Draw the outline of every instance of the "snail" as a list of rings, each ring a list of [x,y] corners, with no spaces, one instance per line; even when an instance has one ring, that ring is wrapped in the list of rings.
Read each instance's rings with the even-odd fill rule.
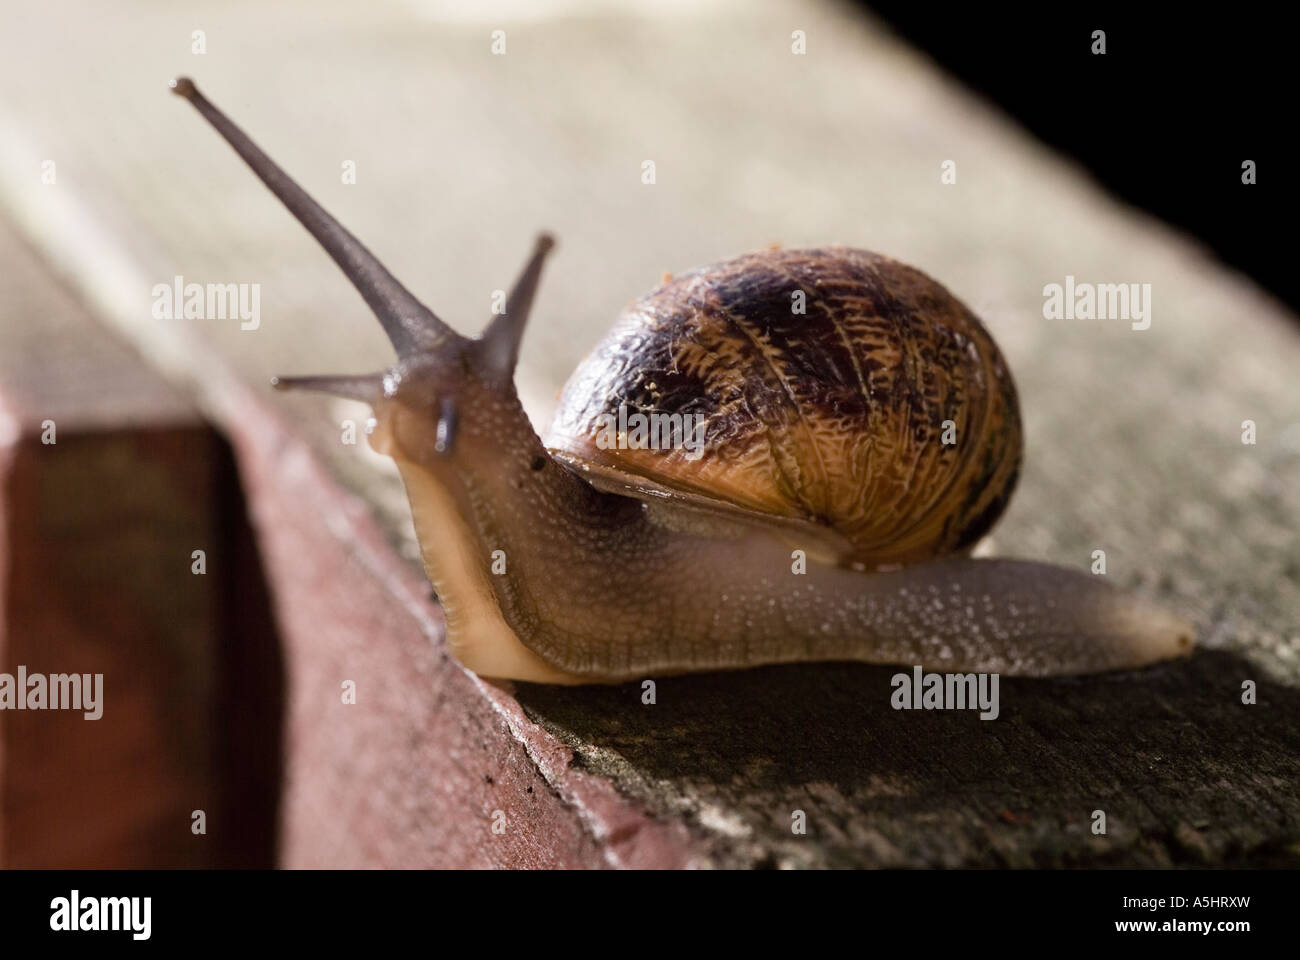
[[[852,249],[768,250],[679,275],[632,304],[569,379],[545,443],[533,430],[513,382],[521,338],[552,238],[542,234],[500,311],[477,339],[460,336],[406,290],[369,252],[184,77],[172,82],[330,254],[375,313],[398,356],[381,374],[276,379],[276,387],[316,389],[372,405],[371,446],[395,460],[406,489],[426,571],[444,609],[448,647],[464,666],[485,677],[555,683],[612,683],[654,676],[804,661],[855,661],[1031,676],[1074,674],[1142,666],[1189,651],[1194,630],[1181,617],[1084,572],[1038,562],[970,556],[1003,511],[1018,477],[1023,439],[1016,390],[998,347],[975,315],[933,279],[888,257]],[[703,426],[703,443],[650,443],[626,427],[636,417]]]

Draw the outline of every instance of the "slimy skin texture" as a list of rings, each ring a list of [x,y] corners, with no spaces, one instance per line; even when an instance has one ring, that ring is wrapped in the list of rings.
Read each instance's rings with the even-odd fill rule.
[[[449,648],[465,666],[484,676],[552,683],[612,683],[658,675],[805,661],[858,660],[952,671],[1044,676],[1137,667],[1190,651],[1193,629],[1178,617],[1084,573],[1028,561],[971,559],[962,555],[1001,515],[1018,473],[1021,441],[1015,391],[1001,355],[974,315],[925,274],[879,255],[840,248],[753,254],[684,275],[637,302],[572,380],[546,446],[533,431],[512,382],[520,341],[551,239],[542,235],[505,305],[477,340],[460,336],[420,302],[186,78],[171,87],[198,110],[341,267],[381,323],[399,358],[381,374],[276,379],[276,387],[316,389],[371,403],[376,421],[371,445],[395,459],[406,486],[426,571],[445,610]],[[591,444],[593,419],[623,402],[648,410],[703,411],[714,430],[706,456],[689,463],[670,451],[600,451]],[[807,313],[786,312],[796,289],[807,292]],[[944,442],[943,419],[956,427],[956,443]]]
[[[954,558],[912,565],[893,572],[862,572],[809,559],[806,574],[792,573],[791,545],[765,528],[692,535],[656,523],[640,501],[598,491],[546,455],[515,397],[462,381],[457,393],[474,398],[475,417],[463,418],[452,458],[436,455],[429,423],[400,401],[377,407],[376,448],[396,458],[410,491],[429,576],[447,608],[448,640],[463,665],[485,675],[555,683],[617,682],[649,676],[793,662],[842,660],[921,665],[927,669],[1034,676],[1073,674],[1141,666],[1189,651],[1193,629],[1174,615],[1089,575],[1057,566],[1018,560]],[[469,590],[448,564],[460,556],[477,586]],[[506,573],[489,572],[493,550],[504,551]],[[445,491],[430,498],[427,487]]]

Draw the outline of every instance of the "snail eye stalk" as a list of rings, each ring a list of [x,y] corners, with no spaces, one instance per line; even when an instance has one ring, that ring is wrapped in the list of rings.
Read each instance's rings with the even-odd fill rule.
[[[539,282],[542,268],[546,256],[554,247],[554,238],[543,232],[537,238],[531,255],[507,299],[505,312],[494,317],[478,341],[478,365],[481,372],[493,379],[507,380],[512,377],[518,360],[520,344]]]
[[[172,92],[190,102],[240,156],[271,191],[313,236],[339,266],[376,315],[399,357],[405,358],[436,351],[464,340],[420,302],[384,267],[374,255],[305,191],[218,108],[208,101],[189,78],[181,77],[170,82]]]

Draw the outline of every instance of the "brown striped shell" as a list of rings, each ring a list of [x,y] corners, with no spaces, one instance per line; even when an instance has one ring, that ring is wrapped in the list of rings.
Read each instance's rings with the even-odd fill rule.
[[[557,457],[601,488],[676,508],[773,525],[795,545],[822,546],[841,563],[872,567],[909,563],[967,549],[989,530],[1006,506],[1018,475],[1023,442],[1016,393],[1003,357],[978,318],[939,284],[912,267],[867,251],[834,248],[753,253],[680,275],[631,305],[569,379],[546,443]],[[680,443],[663,448],[627,448],[645,440],[633,430],[616,440],[620,404],[630,425],[633,413],[701,415],[705,435],[698,456]]]

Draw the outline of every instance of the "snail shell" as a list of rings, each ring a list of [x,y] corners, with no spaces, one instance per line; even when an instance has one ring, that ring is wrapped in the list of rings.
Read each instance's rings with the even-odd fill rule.
[[[756,252],[682,274],[632,304],[569,379],[546,443],[553,453],[604,490],[777,527],[797,546],[811,537],[844,565],[875,567],[916,562],[966,550],[988,531],[1005,508],[1016,483],[1023,449],[1016,389],[1001,353],[977,317],[942,286],[911,266],[871,252],[836,248]],[[607,427],[623,406],[625,420],[634,413],[702,416],[705,442],[697,457],[682,444],[656,449],[609,445]]]

